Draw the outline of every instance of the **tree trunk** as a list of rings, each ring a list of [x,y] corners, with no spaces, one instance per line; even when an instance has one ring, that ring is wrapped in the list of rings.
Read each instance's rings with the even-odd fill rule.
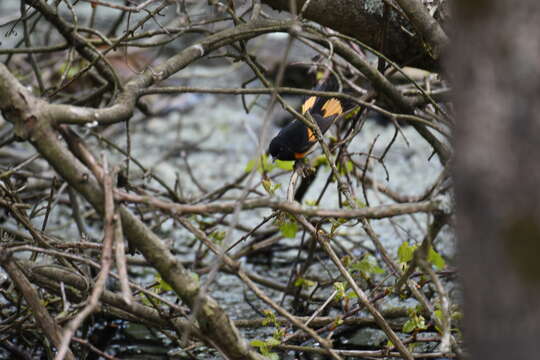
[[[457,115],[455,172],[460,258],[463,275],[465,311],[464,326],[466,344],[472,359],[534,359],[540,352],[540,239],[540,164],[540,67],[538,61],[540,57],[540,4],[539,0],[505,1],[461,1],[457,2],[455,16],[456,24],[450,66],[455,85]]]

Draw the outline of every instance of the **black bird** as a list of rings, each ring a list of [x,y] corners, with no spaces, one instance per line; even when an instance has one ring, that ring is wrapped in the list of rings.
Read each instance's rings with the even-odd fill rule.
[[[313,131],[296,118],[281,130],[272,140],[269,145],[268,152],[273,158],[286,161],[302,159],[314,149],[317,143],[317,138]],[[300,112],[304,115],[310,114],[313,119],[318,125],[323,134],[328,130],[336,118],[352,107],[351,104],[345,103],[340,99],[333,97],[311,96],[304,101]],[[336,80],[328,79],[314,89],[318,91],[338,91],[339,86]]]

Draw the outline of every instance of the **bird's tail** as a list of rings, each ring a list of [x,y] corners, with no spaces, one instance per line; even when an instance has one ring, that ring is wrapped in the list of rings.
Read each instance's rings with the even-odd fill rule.
[[[356,105],[353,101],[346,99],[327,96],[309,96],[304,102],[302,108],[302,113],[305,114],[307,110],[313,115],[320,115],[325,118],[335,115],[339,116],[343,113],[351,109]],[[327,79],[319,83],[314,90],[318,91],[335,92],[340,92],[340,85],[334,75],[330,74]]]

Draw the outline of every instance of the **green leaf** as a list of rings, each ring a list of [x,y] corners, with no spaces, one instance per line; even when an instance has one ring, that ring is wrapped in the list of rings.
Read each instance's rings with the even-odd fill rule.
[[[425,319],[423,316],[419,315],[415,317],[416,328],[422,330],[428,329],[426,324]]]
[[[259,348],[267,345],[266,344],[264,341],[257,339],[253,340],[250,343],[251,346]]]
[[[279,168],[283,170],[290,171],[292,171],[294,167],[294,161],[288,161],[276,160],[275,163],[275,165]]]
[[[248,173],[252,171],[255,166],[256,162],[255,159],[251,159],[253,160],[249,160],[245,167],[244,172]]]
[[[416,326],[415,327],[415,323],[412,319],[408,319],[404,324],[402,328],[402,331],[406,333],[409,333],[415,330]]]
[[[325,166],[329,166],[328,160],[327,159],[325,155],[321,155],[312,160],[312,165],[313,167],[317,167],[322,165]]]
[[[353,170],[354,166],[353,162],[349,160],[350,161],[347,161],[345,165],[345,170],[346,168],[347,173],[349,173]]]
[[[357,115],[361,108],[360,106],[355,106],[357,107],[352,110],[353,111],[349,111],[347,115],[345,115],[344,119],[350,119]]]
[[[276,327],[278,327],[273,333],[272,336],[280,341],[285,337],[286,333],[286,328],[282,327],[279,327],[280,326],[279,323],[276,323]]]
[[[438,309],[434,311],[435,318],[436,317],[442,324],[442,317],[443,315],[442,310]],[[440,333],[442,333],[442,329],[439,326],[435,325],[435,329]]]
[[[330,232],[333,234],[342,224],[346,224],[345,223],[350,220],[343,218],[339,218],[335,219],[330,219],[330,221],[332,225]]]
[[[295,222],[286,222],[282,224],[279,226],[281,233],[285,238],[295,238],[297,233],[298,227],[297,223]]]
[[[358,208],[364,208],[368,206],[364,203],[364,202],[357,198],[354,199],[354,200]]]
[[[345,296],[346,298],[351,299],[358,298],[358,297],[357,293],[353,290],[352,289],[348,291]]]
[[[438,269],[443,269],[446,265],[445,261],[442,256],[431,247],[428,254],[428,261],[432,264]]]
[[[342,282],[336,282],[332,285],[334,285],[334,288],[337,292],[335,296],[336,300],[339,300],[345,297],[346,296],[345,291],[345,284]]]
[[[266,191],[268,193],[272,195],[271,191],[272,185],[272,181],[269,179],[263,179],[262,182],[263,187]]]
[[[279,323],[277,319],[275,314],[271,311],[273,310],[265,309],[267,310],[263,310],[263,315],[264,313],[265,317],[262,322],[262,324],[263,326],[272,325],[276,327],[280,326],[279,325]]]
[[[371,273],[372,272],[375,274],[383,274],[385,273],[384,269],[383,269],[377,265],[375,264],[374,263],[371,269]]]
[[[262,184],[264,188],[269,195],[274,195],[275,191],[281,187],[281,184],[279,183],[274,183],[268,178],[266,178],[262,180]]]
[[[423,330],[427,329],[427,324],[426,326],[425,318],[421,315],[417,314],[420,309],[414,308],[409,308],[407,311],[409,315],[409,318],[405,323],[402,328],[402,331],[408,333],[418,329],[419,330]]]
[[[399,262],[403,263],[407,263],[413,259],[414,249],[415,251],[416,246],[410,246],[408,242],[407,243],[406,241],[402,243],[398,249],[398,256]]]
[[[351,172],[353,170],[354,166],[352,162],[350,160],[346,162],[345,163],[344,165],[340,164],[342,163],[338,164],[338,172],[341,174],[339,175],[344,175]]]
[[[442,320],[442,310],[438,309],[434,311],[434,313],[435,317],[439,319],[440,320]]]
[[[251,172],[255,167],[259,173],[269,172],[277,166],[270,161],[268,156],[265,153],[258,158],[253,159],[248,161],[248,162],[244,171],[247,172]]]
[[[281,342],[280,340],[273,337],[269,337],[266,342],[268,346],[273,347],[271,346],[276,346],[281,344]]]
[[[226,235],[226,232],[224,231],[215,230],[210,234],[210,238],[212,238],[213,242],[217,244],[221,244]]]
[[[297,287],[307,288],[315,286],[317,283],[314,281],[300,277],[296,279],[294,283],[294,286]]]
[[[347,268],[349,268],[352,264],[352,260],[353,260],[351,256],[347,255],[346,255],[341,258],[341,262],[342,261],[344,267]]]
[[[158,282],[157,287],[160,291],[172,291],[173,289],[166,281],[162,279],[160,275],[159,274],[156,278],[157,282]]]
[[[273,337],[271,337],[264,341],[257,339],[251,341],[250,344],[252,346],[258,348],[261,354],[266,357],[273,360],[279,360],[279,357],[277,353],[273,353],[269,350],[274,346],[281,344],[280,340]]]
[[[371,255],[368,254],[361,259],[361,260],[356,262],[351,265],[350,270],[353,271],[358,271],[366,275],[373,274],[383,274],[384,270],[378,266],[375,260]]]

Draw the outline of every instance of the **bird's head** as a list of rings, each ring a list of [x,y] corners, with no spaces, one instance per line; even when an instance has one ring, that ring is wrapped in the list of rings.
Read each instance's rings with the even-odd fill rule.
[[[271,155],[275,159],[277,159],[285,161],[296,160],[294,152],[284,143],[282,137],[276,136],[270,143],[267,153]]]

